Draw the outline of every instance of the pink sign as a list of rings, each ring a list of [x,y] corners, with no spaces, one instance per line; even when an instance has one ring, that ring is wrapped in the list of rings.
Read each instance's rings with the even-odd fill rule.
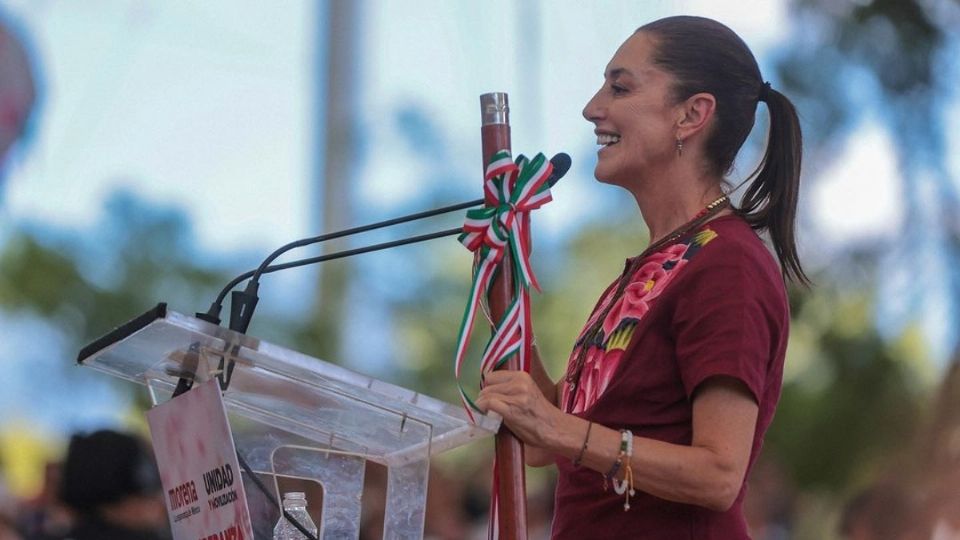
[[[206,383],[195,385],[193,389],[148,411],[147,416],[166,501],[173,536],[175,540],[253,540],[253,532],[234,444],[220,390],[216,380],[212,379]]]

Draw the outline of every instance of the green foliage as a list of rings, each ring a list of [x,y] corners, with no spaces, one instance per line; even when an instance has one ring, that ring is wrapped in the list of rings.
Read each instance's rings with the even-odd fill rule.
[[[29,309],[44,317],[55,317],[60,311],[65,296],[85,297],[90,290],[73,260],[59,251],[43,246],[35,238],[23,233],[18,233],[8,242],[0,254],[0,304],[10,309]]]
[[[230,278],[222,271],[203,267],[198,263],[196,250],[192,247],[189,223],[180,211],[152,205],[127,193],[117,193],[109,200],[104,223],[90,235],[82,236],[71,230],[37,227],[30,224],[18,226],[0,250],[0,309],[34,315],[60,329],[76,348],[135,316],[162,300],[181,309],[202,308],[201,299],[214,299],[218,286]]]
[[[399,384],[452,403],[460,403],[452,370],[457,333],[470,287],[471,255],[455,242],[447,242],[437,246],[430,257],[423,260],[420,269],[429,288],[405,301],[397,301],[393,307],[394,334],[396,338],[397,380]],[[469,358],[478,359],[482,342],[489,335],[481,321],[477,323]],[[464,366],[465,388],[477,389],[476,367]]]
[[[910,359],[899,356],[902,349],[882,339],[873,326],[868,292],[861,290],[838,290],[825,286],[812,292],[795,289],[792,294],[794,322],[781,401],[766,440],[766,450],[787,468],[795,484],[800,488],[843,492],[851,485],[875,475],[890,464],[891,460],[907,451],[917,429],[917,419],[923,410],[924,389]]]
[[[960,199],[946,162],[943,110],[953,93],[956,70],[948,48],[956,45],[955,23],[960,12],[960,4],[954,0],[917,1],[913,0],[792,0],[790,7],[795,21],[791,36],[776,58],[775,68],[783,90],[797,105],[805,133],[805,170],[814,174],[827,168],[849,138],[869,122],[884,127],[894,144],[895,159],[903,177],[904,226],[895,259],[886,243],[869,246],[854,265],[833,264],[812,292],[793,291],[794,320],[782,400],[767,439],[767,452],[776,456],[798,486],[834,499],[883,476],[905,477],[916,473],[913,444],[930,412],[932,370],[929,360],[911,342],[926,299],[943,293],[952,307],[960,300],[960,274],[956,271],[960,242],[953,232],[930,239],[931,229],[957,230],[950,222]],[[878,335],[872,316],[875,302],[886,307],[887,329],[898,325],[904,335],[892,343]],[[855,282],[858,267],[881,276]],[[917,279],[917,261],[923,261],[923,279]],[[890,287],[875,296],[872,289]],[[905,284],[894,291],[890,282]]]

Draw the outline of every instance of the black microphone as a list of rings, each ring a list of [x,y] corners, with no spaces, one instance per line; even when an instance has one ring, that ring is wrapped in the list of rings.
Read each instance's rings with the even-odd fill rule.
[[[374,230],[468,208],[485,203],[483,198],[476,200],[412,214],[405,216],[294,241],[279,248],[269,255],[256,270],[246,272],[235,278],[223,288],[206,313],[196,313],[198,318],[214,324],[220,324],[219,316],[226,294],[245,279],[252,278],[244,291],[233,291],[231,299],[230,329],[244,333],[248,327],[258,300],[259,279],[262,274],[276,271],[399,246],[459,234],[463,229],[458,228],[365,247],[348,250],[278,265],[270,266],[271,262],[284,253],[292,249]],[[561,152],[550,159],[553,169],[546,182],[551,187],[568,172],[572,162],[569,155]]]

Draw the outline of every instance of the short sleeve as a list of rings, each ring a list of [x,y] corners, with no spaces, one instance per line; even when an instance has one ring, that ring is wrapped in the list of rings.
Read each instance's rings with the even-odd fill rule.
[[[777,351],[781,334],[785,329],[785,298],[776,291],[783,283],[771,283],[770,270],[763,268],[764,261],[748,253],[735,243],[714,242],[701,255],[681,283],[673,323],[677,362],[686,394],[690,399],[700,384],[713,376],[728,376],[743,381],[759,405],[765,390],[768,368]]]

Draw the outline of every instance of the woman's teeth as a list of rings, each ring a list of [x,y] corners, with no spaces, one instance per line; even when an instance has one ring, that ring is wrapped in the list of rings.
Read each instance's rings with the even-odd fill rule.
[[[597,144],[607,146],[614,144],[620,141],[620,136],[614,135],[601,134],[597,136]]]

